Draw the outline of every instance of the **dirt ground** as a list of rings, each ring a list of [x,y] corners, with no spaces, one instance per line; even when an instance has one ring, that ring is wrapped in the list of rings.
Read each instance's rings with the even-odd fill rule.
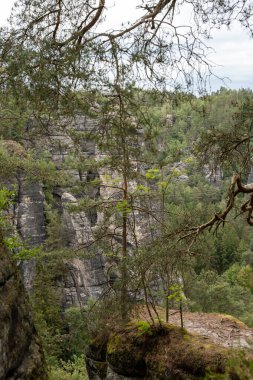
[[[237,319],[228,315],[209,313],[201,313],[183,312],[183,318],[184,326],[190,333],[198,334],[211,341],[224,347],[245,348],[253,350],[253,330]],[[169,315],[169,323],[180,326],[180,313],[176,310],[170,310]],[[150,319],[146,307],[140,307],[136,313],[136,317],[148,320]],[[161,319],[164,319],[165,312],[163,308],[159,307],[158,306],[157,311]],[[154,318],[156,317],[154,313]]]

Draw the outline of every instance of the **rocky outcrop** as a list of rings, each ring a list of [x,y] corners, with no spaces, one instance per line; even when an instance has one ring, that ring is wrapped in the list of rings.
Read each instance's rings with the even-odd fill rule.
[[[161,325],[150,325],[146,322],[133,322],[125,326],[114,330],[105,341],[104,337],[97,338],[91,345],[87,353],[87,360],[86,360],[88,375],[90,380],[125,380],[129,379],[162,380],[183,380],[210,379],[251,380],[253,375],[251,365],[253,358],[252,353],[239,351],[232,349],[229,350],[201,336],[190,334],[184,329],[169,324]]]
[[[40,245],[44,243],[46,235],[45,232],[44,203],[45,198],[44,195],[42,185],[38,183],[33,183],[27,182],[23,176],[18,176],[18,191],[17,202],[15,205],[15,212],[16,228],[17,232],[28,246],[32,248]],[[25,287],[29,292],[32,288],[34,275],[35,273],[35,259],[21,262],[20,267],[23,276]]]
[[[183,316],[184,320],[184,327],[191,333],[200,335],[216,344],[229,348],[249,349],[253,352],[253,329],[249,327],[242,322],[232,316],[214,313],[210,314],[204,313],[200,313],[184,312]],[[171,310],[169,317],[169,322],[180,327],[180,315],[179,311]]]
[[[88,260],[74,259],[65,263],[66,270],[57,282],[57,285],[60,289],[62,294],[61,298],[63,307],[66,308],[75,305],[80,307],[87,304],[88,301],[92,299],[95,300],[99,299],[105,290],[107,285],[107,282],[105,274],[105,260],[101,254],[97,254]]]
[[[47,152],[48,156],[55,164],[59,171],[64,170],[72,183],[87,184],[99,175],[95,170],[81,170],[74,167],[70,170],[63,169],[64,164],[72,154],[77,154],[82,157],[96,157],[97,153],[95,143],[87,135],[94,133],[98,124],[97,120],[89,118],[83,115],[77,115],[71,119],[62,119],[59,126],[50,125],[38,134],[38,129],[34,127],[32,122],[27,124],[24,146],[38,152],[38,154]],[[17,189],[16,201],[11,212],[13,224],[18,234],[29,247],[35,247],[45,243],[47,218],[45,210],[45,198],[44,189],[41,183],[32,182],[22,173],[16,173],[8,185]],[[65,261],[64,270],[61,276],[56,279],[55,283],[60,290],[63,308],[71,306],[84,306],[89,299],[98,299],[103,293],[106,285],[105,262],[100,253],[96,252],[91,255],[86,254],[87,258]],[[63,236],[64,246],[72,250],[76,249],[84,255],[85,247],[92,239],[92,230],[97,224],[98,215],[95,208],[85,212],[70,212],[69,206],[75,206],[79,200],[71,191],[71,187],[57,187],[52,189],[52,196],[55,209],[58,210],[61,222],[64,227]],[[35,259],[21,262],[20,266],[25,286],[28,291],[32,289],[36,268]],[[26,158],[26,150],[19,144],[13,141],[6,141],[2,145],[10,154],[14,153],[19,155],[21,159]],[[99,187],[85,186],[86,195],[94,199],[99,196]],[[75,137],[79,134],[78,139]]]
[[[59,212],[59,222],[64,227],[61,234],[64,241],[61,247],[77,251],[78,259],[66,261],[62,276],[57,275],[56,284],[61,291],[63,308],[71,306],[84,306],[90,298],[97,300],[103,295],[109,282],[107,270],[111,266],[116,276],[118,263],[112,258],[105,258],[94,243],[92,254],[86,249],[97,235],[103,221],[103,212],[94,206],[84,211],[70,211],[78,205],[80,198],[96,200],[100,198],[109,202],[120,200],[122,196],[116,186],[120,186],[119,175],[115,170],[102,169],[98,166],[90,167],[83,165],[75,166],[73,156],[79,156],[81,164],[87,162],[87,158],[92,158],[91,162],[98,161],[106,157],[98,150],[94,137],[98,127],[98,120],[89,118],[83,115],[76,115],[75,117],[61,120],[59,125],[49,125],[41,131],[33,127],[32,122],[27,127],[27,133],[24,145],[39,153],[47,154],[49,159],[54,162],[58,170],[65,173],[69,179],[68,185],[52,188],[50,196],[47,188],[47,199],[50,198],[50,206]],[[39,183],[30,182],[19,172],[15,179],[17,191],[17,201],[14,207],[14,221],[17,232],[31,248],[45,243],[47,218],[45,211],[45,197],[43,185]],[[154,218],[148,213],[139,210],[150,209],[158,219],[161,214],[162,207],[159,199],[154,202],[141,197],[135,200],[137,207],[133,216],[128,216],[131,225],[135,225],[134,234],[130,228],[128,234],[128,241],[129,249],[135,245],[135,239],[146,242],[160,232],[154,225]],[[31,259],[20,264],[26,289],[31,290],[36,269],[35,260]],[[121,241],[120,236],[115,237],[115,230],[119,236],[122,230],[115,223],[115,214],[107,221],[108,235],[112,236],[111,245],[120,248]],[[181,174],[179,180],[185,180],[189,178],[184,174],[185,166],[181,161],[177,166],[177,171]],[[13,149],[13,143],[15,151],[20,150],[25,158],[25,151],[20,144],[8,142],[8,150]],[[134,169],[142,174],[144,179],[147,166],[135,162]],[[133,179],[128,185],[130,191],[134,192],[138,183]],[[141,138],[143,131],[139,129],[136,138],[136,144],[141,146]],[[98,185],[91,185],[91,181],[99,178]],[[71,184],[82,191],[78,193],[73,191]],[[151,181],[150,186],[156,188],[155,181]],[[67,161],[71,161],[72,165],[65,165]]]
[[[16,266],[12,261],[4,246],[1,238],[0,245],[0,337],[0,380],[43,380],[47,378],[45,371],[45,366],[41,347],[34,326],[30,310],[24,288],[21,279],[20,274]]]

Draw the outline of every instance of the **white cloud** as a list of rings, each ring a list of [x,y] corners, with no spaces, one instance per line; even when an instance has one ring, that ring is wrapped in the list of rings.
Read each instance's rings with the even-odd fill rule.
[[[1,4],[0,21],[0,26],[2,26],[6,24],[7,22],[7,20],[10,15],[12,6],[13,6],[14,2],[14,0],[1,0],[2,4]]]
[[[213,33],[213,39],[211,40],[211,44],[215,52],[210,54],[210,58],[218,65],[215,70],[215,73],[219,76],[224,77],[228,77],[231,79],[231,83],[227,82],[230,88],[249,88],[253,89],[253,39],[250,39],[246,31],[241,28],[238,24],[233,24],[230,31],[225,27]],[[214,81],[215,88],[219,87],[218,81]]]

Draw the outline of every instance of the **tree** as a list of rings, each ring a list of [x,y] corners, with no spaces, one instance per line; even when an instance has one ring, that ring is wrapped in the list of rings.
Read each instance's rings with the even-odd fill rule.
[[[100,96],[100,92],[104,91],[117,96],[121,104],[117,111],[122,113],[124,100],[122,93],[134,85],[141,87],[153,87],[161,89],[193,89],[204,84],[213,70],[206,56],[206,39],[210,38],[212,30],[237,20],[252,34],[252,7],[250,1],[223,1],[222,3],[195,1],[190,4],[186,1],[180,2],[176,0],[141,0],[137,6],[142,14],[135,22],[121,26],[118,30],[108,30],[103,17],[109,13],[106,0],[92,1],[70,0],[66,2],[58,1],[46,1],[40,4],[34,0],[18,0],[13,11],[11,28],[1,30],[1,55],[2,69],[0,74],[1,94],[12,95],[22,113],[32,116],[37,121],[37,125],[45,129],[46,122],[59,118],[59,115],[69,115],[79,111],[94,115],[94,105]],[[177,15],[187,6],[194,14],[194,25],[186,22],[181,25]],[[139,103],[139,108],[143,108],[143,103]],[[80,97],[80,90],[84,91]]]
[[[204,83],[213,70],[206,56],[206,41],[211,35],[212,29],[229,24],[236,19],[251,33],[251,1],[223,1],[222,3],[195,1],[190,4],[186,1],[180,2],[176,0],[139,0],[136,6],[140,11],[140,17],[132,23],[128,24],[128,20],[117,30],[108,30],[103,16],[110,16],[106,0],[66,1],[46,1],[40,4],[33,0],[19,0],[13,10],[11,30],[2,30],[1,54],[3,67],[1,74],[6,89],[6,79],[21,103],[22,96],[36,107],[37,112],[45,107],[55,113],[57,108],[60,113],[70,111],[77,100],[73,95],[73,89],[82,88],[88,90],[92,89],[111,90],[114,85],[125,87],[127,83],[138,83],[138,86],[151,86],[147,83],[160,88],[178,88],[191,89]],[[184,21],[182,26],[177,16],[180,11],[186,10],[194,15],[193,25]],[[119,82],[119,70],[122,74]],[[57,105],[61,105],[60,111]]]
[[[21,113],[31,117],[38,129],[46,129],[49,123],[56,121],[64,127],[62,116],[68,116],[80,112],[99,117],[104,126],[101,130],[101,137],[106,139],[106,150],[110,150],[113,158],[113,165],[121,174],[120,195],[118,209],[120,216],[122,263],[121,271],[122,275],[122,317],[125,315],[124,307],[126,295],[127,272],[124,262],[127,255],[127,227],[130,211],[137,207],[129,190],[129,185],[134,172],[131,167],[131,161],[136,153],[128,146],[131,135],[136,136],[138,127],[148,122],[145,112],[144,98],[133,93],[132,88],[183,89],[203,88],[213,69],[206,56],[206,41],[210,36],[213,28],[218,28],[222,25],[229,25],[233,20],[237,20],[251,33],[252,6],[249,1],[204,2],[197,0],[190,4],[186,1],[180,2],[176,0],[142,0],[137,4],[142,14],[136,21],[114,30],[109,31],[103,22],[107,1],[99,0],[97,4],[90,0],[45,1],[40,3],[34,0],[19,0],[13,11],[11,28],[1,30],[1,58],[2,68],[0,74],[1,94],[11,96]],[[215,216],[213,220],[200,227],[189,231],[189,237],[216,223],[222,222],[234,204],[235,186],[242,192],[246,189],[241,185],[240,178],[235,177],[231,186],[231,197],[225,213]],[[190,7],[194,15],[194,25],[180,25],[176,15],[186,5]],[[108,101],[101,100],[101,92],[105,92]],[[253,205],[248,203],[243,206],[247,209]],[[136,120],[130,120],[133,115]]]
[[[220,168],[224,172],[231,176],[230,183],[228,188],[227,201],[224,207],[206,222],[195,227],[190,227],[183,237],[196,239],[199,234],[207,229],[217,231],[219,227],[224,225],[228,220],[231,210],[236,209],[237,213],[235,217],[243,216],[249,225],[253,226],[252,215],[252,198],[253,188],[252,184],[247,182],[252,163],[252,91],[242,90],[238,93],[221,89],[220,94],[213,94],[205,104],[205,127],[200,128],[201,137],[195,145],[195,152],[202,166],[207,164],[215,169]],[[230,111],[224,112],[224,104],[230,105]],[[211,109],[215,106],[215,112]],[[247,194],[247,199],[244,198]]]

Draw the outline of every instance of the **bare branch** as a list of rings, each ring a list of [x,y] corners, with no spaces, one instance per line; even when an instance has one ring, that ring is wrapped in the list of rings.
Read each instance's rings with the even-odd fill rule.
[[[253,184],[246,185],[242,185],[240,177],[237,173],[231,178],[231,184],[229,190],[228,199],[226,207],[224,211],[218,214],[215,214],[210,220],[203,224],[195,227],[193,227],[179,231],[179,235],[180,233],[187,232],[181,236],[179,240],[187,239],[192,237],[195,242],[197,236],[208,228],[210,232],[213,227],[215,228],[214,232],[217,232],[218,228],[226,222],[226,219],[229,213],[233,208],[235,203],[235,199],[238,194],[250,194],[250,199],[241,206],[242,214],[247,212],[247,216],[246,220],[249,225],[253,226],[253,220],[252,216],[253,210]]]

